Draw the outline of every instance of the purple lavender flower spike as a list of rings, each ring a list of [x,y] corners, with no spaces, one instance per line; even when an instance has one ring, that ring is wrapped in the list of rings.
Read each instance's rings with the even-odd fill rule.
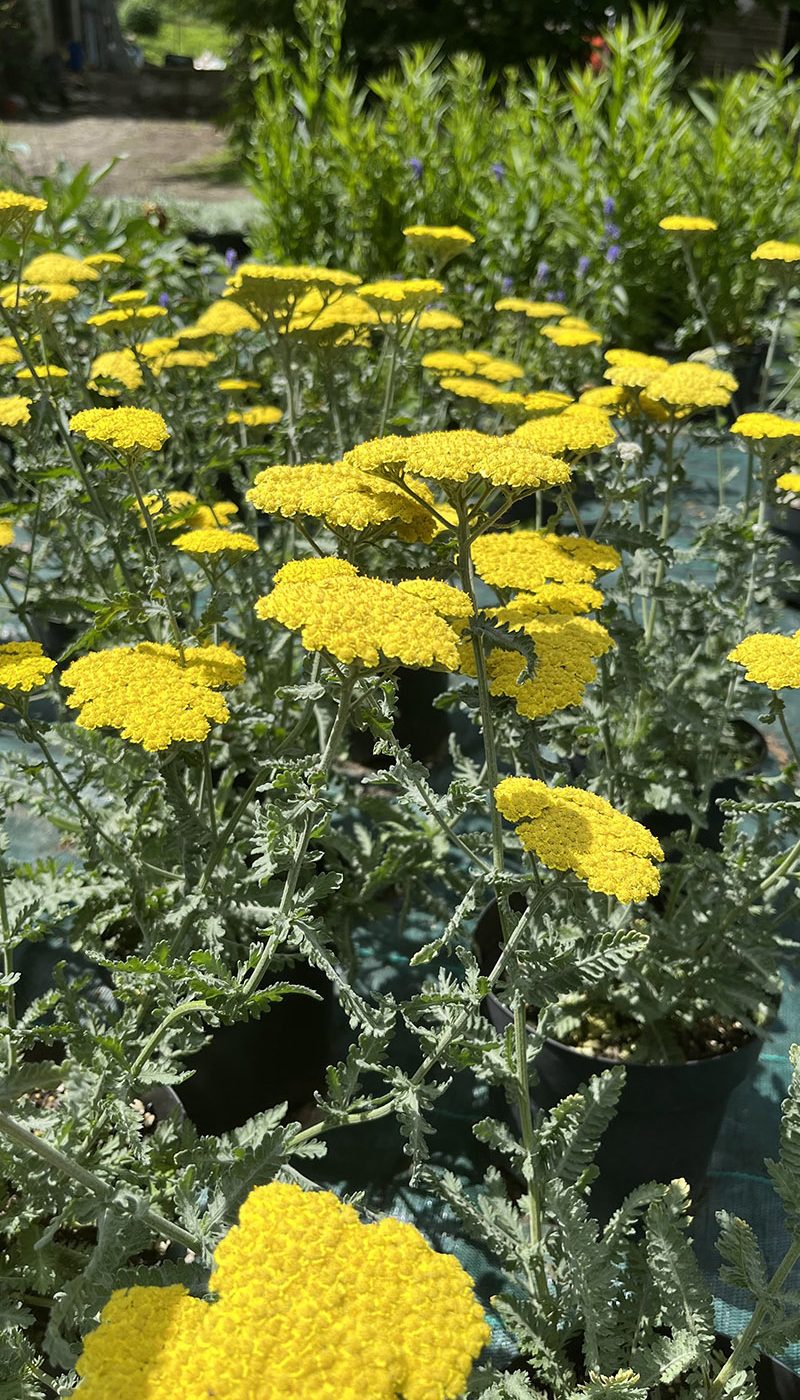
[[[499,162],[494,162],[491,167],[491,171],[499,183],[505,182],[505,168],[503,164]]]
[[[408,165],[417,179],[421,179],[424,167],[422,160],[417,157],[411,157],[408,161]]]
[[[536,283],[541,285],[547,282],[550,272],[549,264],[543,260],[538,263],[536,273]]]
[[[617,244],[611,244],[606,251],[606,261],[610,264],[615,264],[619,259],[621,252],[620,246]]]
[[[614,213],[616,208],[615,201],[612,196],[606,196],[603,201],[603,212],[606,217],[610,217]]]
[[[225,262],[229,270],[234,271],[239,261],[238,254],[234,248],[230,247],[226,250],[224,257]]]
[[[163,292],[159,294],[158,301],[159,305],[163,308],[167,308],[170,303],[170,298],[168,292]]]
[[[606,222],[604,229],[605,236],[614,243],[619,238],[620,234],[620,229],[614,222]]]
[[[591,264],[590,258],[586,255],[581,255],[578,260],[576,270],[576,274],[579,278],[583,278],[587,273]]]
[[[513,279],[509,276],[503,276],[501,283],[501,290],[506,295],[512,292],[514,284]]]

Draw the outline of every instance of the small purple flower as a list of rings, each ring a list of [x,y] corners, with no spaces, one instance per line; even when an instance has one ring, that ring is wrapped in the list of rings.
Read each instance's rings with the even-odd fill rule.
[[[620,229],[614,222],[606,222],[604,229],[605,236],[612,242],[614,242],[620,237]]]
[[[503,164],[499,162],[494,162],[491,167],[491,171],[498,182],[502,183],[505,179],[505,168]]]
[[[226,249],[224,257],[225,262],[229,270],[234,271],[239,261],[238,254],[234,248],[230,247]]]
[[[607,263],[614,265],[620,257],[621,251],[620,246],[613,242],[608,248],[605,255]]]
[[[167,308],[170,303],[170,298],[168,292],[163,292],[159,294],[158,301],[159,305],[163,308]]]
[[[475,290],[475,285],[470,282],[464,283],[464,291],[467,295],[471,295]]]
[[[559,289],[554,291],[550,295],[552,300],[559,302],[566,302],[566,295],[564,291]]]
[[[421,179],[424,167],[422,160],[417,157],[411,157],[408,161],[408,165],[417,179]]]
[[[536,283],[540,285],[546,283],[549,277],[550,271],[549,264],[543,260],[538,263],[536,271]]]
[[[579,258],[577,263],[576,274],[579,278],[583,278],[587,273],[591,264],[590,258],[586,255],[581,255]]]
[[[504,294],[508,294],[512,292],[514,283],[512,278],[508,276],[503,276],[501,283],[501,289]]]
[[[615,211],[616,206],[613,197],[608,196],[603,199],[603,212],[606,217],[610,217]]]

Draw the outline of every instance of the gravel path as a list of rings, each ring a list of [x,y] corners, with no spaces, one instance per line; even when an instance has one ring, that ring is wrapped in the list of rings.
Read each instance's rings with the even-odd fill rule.
[[[116,154],[126,156],[100,185],[100,192],[110,195],[150,196],[160,194],[182,199],[219,202],[245,198],[247,192],[240,184],[223,184],[194,175],[184,177],[179,169],[188,162],[211,159],[226,149],[223,134],[209,122],[105,116],[71,116],[45,121],[9,122],[0,131],[8,141],[25,148],[16,157],[27,172],[34,175],[48,174],[62,157],[75,169],[88,162],[96,170]]]

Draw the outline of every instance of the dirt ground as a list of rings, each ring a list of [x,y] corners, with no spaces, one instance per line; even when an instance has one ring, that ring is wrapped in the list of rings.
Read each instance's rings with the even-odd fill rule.
[[[15,154],[24,169],[34,175],[48,174],[62,157],[75,169],[88,162],[97,170],[115,155],[125,156],[98,189],[108,195],[148,196],[159,193],[182,199],[219,202],[246,197],[247,191],[238,183],[223,183],[224,137],[211,123],[201,121],[84,115],[58,119],[9,122],[0,129],[8,141],[25,148]],[[210,175],[192,168],[199,162],[210,169]]]

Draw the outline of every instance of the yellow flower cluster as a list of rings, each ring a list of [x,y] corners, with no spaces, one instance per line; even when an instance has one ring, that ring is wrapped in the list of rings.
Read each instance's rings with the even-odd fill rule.
[[[331,295],[345,287],[357,285],[360,280],[356,275],[341,270],[305,265],[290,265],[284,266],[243,263],[228,281],[225,295],[256,315],[285,314],[290,306],[312,289],[326,295]]]
[[[411,279],[387,279],[360,285],[358,289],[358,295],[393,319],[397,311],[413,313],[423,308],[431,301],[443,294],[444,286],[439,280],[428,278],[415,278]]]
[[[178,526],[187,526],[193,529],[213,528],[226,525],[232,517],[238,513],[238,508],[233,502],[219,501],[210,506],[199,502],[194,494],[188,491],[177,490],[164,493],[153,492],[145,494],[142,499],[151,518],[158,519],[160,529],[172,529]],[[137,502],[134,506],[143,529],[146,523]]]
[[[736,435],[755,440],[778,440],[800,437],[800,421],[785,418],[770,412],[752,412],[739,415],[731,426],[731,432]]]
[[[32,400],[26,397],[15,395],[11,396],[0,396],[0,427],[11,428],[23,426],[30,421],[30,414],[29,410]]]
[[[150,751],[162,751],[175,742],[201,742],[208,734],[212,724],[225,722],[229,716],[227,704],[218,692],[222,687],[238,685],[244,679],[245,661],[224,644],[185,649],[183,658],[176,647],[147,642],[88,653],[68,666],[62,676],[62,684],[72,692],[67,698],[68,707],[79,710],[76,725],[89,730],[107,728],[118,730],[122,737]]]
[[[65,284],[72,285],[82,282],[98,281],[99,275],[93,266],[87,265],[85,261],[58,252],[48,252],[35,257],[23,268],[23,279],[30,284]]]
[[[580,616],[531,616],[515,626],[532,640],[536,654],[536,667],[532,677],[526,676],[526,659],[521,653],[497,647],[488,653],[486,661],[490,693],[512,699],[519,714],[531,719],[547,716],[555,711],[580,704],[588,686],[596,677],[595,660],[614,645],[606,629],[593,619]],[[476,675],[474,652],[468,643],[462,650],[462,669],[469,675]]]
[[[567,318],[553,325],[545,325],[541,327],[540,334],[548,339],[555,345],[562,348],[579,348],[601,343],[602,335],[587,325],[573,324],[566,324]]]
[[[0,337],[0,366],[7,366],[19,363],[20,357],[14,338],[10,336]]]
[[[185,327],[178,332],[180,339],[201,339],[214,336],[231,337],[244,331],[252,332],[259,330],[259,323],[246,308],[229,299],[221,299],[210,304],[200,315],[194,323]]]
[[[610,367],[604,372],[604,376],[612,385],[632,390],[640,390],[646,388],[652,380],[657,378],[669,368],[669,362],[662,357],[626,349],[610,349],[604,356]]]
[[[395,435],[369,440],[348,451],[343,458],[344,463],[368,471],[406,468],[418,475],[442,482],[466,482],[478,475],[499,486],[538,488],[567,480],[569,475],[564,464],[527,443],[520,443],[514,435],[496,437],[473,430],[462,429],[418,434],[405,437]],[[521,453],[520,447],[530,450]]]
[[[644,826],[618,811],[598,795],[570,786],[552,788],[540,781],[524,777],[510,777],[502,780],[494,790],[499,812],[517,826],[516,834],[524,848],[535,853],[548,868],[564,871],[571,870],[593,890],[613,896],[623,902],[638,902],[658,893],[661,875],[653,862],[665,859],[661,845]]]
[[[111,380],[133,393],[142,387],[143,381],[142,371],[134,353],[131,349],[125,348],[121,350],[104,352],[94,358],[91,364],[89,383],[88,387],[103,395],[108,396],[119,393],[118,389],[110,388],[100,383],[101,380]]]
[[[538,390],[524,395],[526,411],[531,414],[538,415],[558,412],[574,403],[569,394],[553,390]]]
[[[800,243],[775,240],[767,240],[759,245],[751,254],[751,260],[776,261],[787,263],[793,263],[800,260]]]
[[[159,375],[167,371],[175,369],[197,368],[204,369],[214,362],[217,357],[216,352],[182,349],[170,349],[160,356],[152,356],[151,371],[154,375]]]
[[[495,302],[494,309],[498,312],[510,312],[524,315],[530,319],[540,319],[561,318],[568,314],[567,308],[558,302],[548,301],[534,301],[516,297],[506,297]]]
[[[463,321],[452,313],[438,308],[424,310],[416,316],[416,326],[419,331],[457,331],[463,329]],[[415,313],[406,311],[399,319],[403,323],[408,323],[414,319]]]
[[[449,258],[475,243],[474,236],[459,226],[442,226],[412,225],[403,229],[403,234],[412,244],[441,261]]]
[[[238,1223],[217,1247],[210,1287],[217,1297],[210,1304],[191,1297],[182,1286],[118,1289],[104,1308],[97,1329],[86,1338],[78,1366],[80,1400],[144,1400],[145,1396],[192,1400],[211,1394],[220,1400],[453,1400],[465,1392],[474,1360],[488,1340],[489,1332],[470,1280],[454,1256],[435,1252],[413,1226],[390,1218],[364,1226],[355,1211],[328,1192],[305,1192],[293,1185],[275,1182],[253,1189],[241,1209]]]
[[[471,376],[477,373],[484,379],[494,383],[501,384],[524,377],[524,372],[521,366],[512,360],[501,359],[480,351],[455,352],[451,351],[435,351],[424,355],[421,362],[424,367],[438,374]]]
[[[10,190],[0,190],[0,233],[5,234],[20,232],[25,236],[32,227],[38,215],[46,210],[47,202],[43,199]]]
[[[745,679],[763,684],[775,691],[785,688],[800,688],[800,629],[791,636],[765,633],[751,634],[729,653],[728,660],[739,663],[746,668]]]
[[[130,289],[110,294],[107,299],[109,303],[113,305],[136,305],[146,302],[148,294],[146,290],[142,289]]]
[[[689,361],[673,364],[648,382],[646,394],[646,399],[674,410],[689,410],[728,406],[738,385],[734,377],[727,372],[712,368],[702,363]]]
[[[14,528],[12,523],[8,520],[2,519],[0,522],[0,548],[6,549],[14,544]]]
[[[0,304],[6,308],[19,309],[26,308],[34,301],[42,306],[61,305],[73,300],[79,293],[79,289],[71,283],[35,283],[22,282],[18,288],[16,283],[4,285],[0,290]]]
[[[624,412],[628,404],[628,397],[624,388],[613,385],[591,387],[581,392],[577,402],[583,406],[601,409],[610,414]]]
[[[316,289],[312,289],[297,302],[285,326],[287,334],[310,334],[314,341],[332,345],[358,343],[359,333],[379,323],[378,313],[368,302],[351,291],[339,291],[326,296]]]
[[[99,443],[125,453],[130,453],[138,450],[159,451],[170,434],[163,417],[153,410],[130,407],[81,410],[68,421],[70,429],[81,434],[91,441]]]
[[[515,391],[504,391],[488,380],[478,377],[459,375],[446,375],[439,379],[439,387],[457,397],[472,400],[496,408],[514,408],[524,411],[526,406],[526,395]]]
[[[121,254],[111,251],[104,251],[91,254],[85,257],[83,261],[85,265],[102,269],[114,266],[124,265],[125,259]]]
[[[777,477],[776,483],[777,487],[782,490],[794,493],[800,493],[800,472],[786,472]]]
[[[218,380],[216,387],[223,392],[228,392],[237,393],[260,387],[258,381],[246,379],[239,377],[229,377]]]
[[[259,428],[272,426],[281,421],[283,415],[281,410],[274,406],[265,405],[251,407],[241,410],[232,410],[226,416],[225,423],[232,424],[240,423],[247,428]]]
[[[384,527],[407,542],[432,539],[433,518],[428,510],[397,485],[343,462],[329,464],[315,463],[267,468],[257,476],[253,487],[246,497],[257,509],[290,518],[298,515],[316,518],[335,528],[362,530],[372,527]],[[433,505],[433,497],[423,484],[412,479],[409,483],[421,498]]]
[[[360,575],[354,567],[338,559],[336,569],[330,569],[330,560],[313,558],[287,565],[276,573],[273,591],[256,602],[256,613],[262,619],[275,621],[298,633],[306,650],[327,652],[346,664],[357,661],[368,667],[378,666],[382,659],[413,667],[443,666],[450,670],[459,669],[458,634],[442,615],[436,602],[403,586]],[[444,606],[451,612],[452,605],[448,600]]]
[[[173,541],[174,547],[188,554],[206,555],[248,553],[256,552],[258,548],[256,540],[251,536],[242,532],[236,532],[217,526],[206,526],[190,530],[176,537]]]
[[[662,230],[680,233],[695,233],[716,231],[718,226],[716,222],[704,216],[678,215],[669,215],[659,220],[659,226]]]
[[[139,330],[154,320],[166,315],[166,309],[156,305],[142,305],[115,308],[94,314],[87,318],[87,324],[99,329],[112,331]]]
[[[15,377],[18,379],[30,381],[37,380],[45,380],[54,381],[68,378],[68,371],[62,367],[54,365],[36,365],[32,367],[25,366],[17,371]]]
[[[472,543],[472,557],[479,577],[495,588],[531,591],[551,582],[568,584],[591,583],[598,573],[616,569],[621,561],[615,548],[582,537],[559,535],[532,530],[520,530],[507,533],[500,532],[483,534]]]
[[[518,428],[513,435],[516,440],[538,450],[559,455],[580,454],[601,449],[615,442],[616,433],[608,414],[601,409],[576,403],[548,416],[536,418]]]
[[[28,692],[44,683],[45,679],[55,670],[56,663],[44,655],[41,644],[31,641],[26,642],[12,642],[0,645],[0,689],[17,692]]]

